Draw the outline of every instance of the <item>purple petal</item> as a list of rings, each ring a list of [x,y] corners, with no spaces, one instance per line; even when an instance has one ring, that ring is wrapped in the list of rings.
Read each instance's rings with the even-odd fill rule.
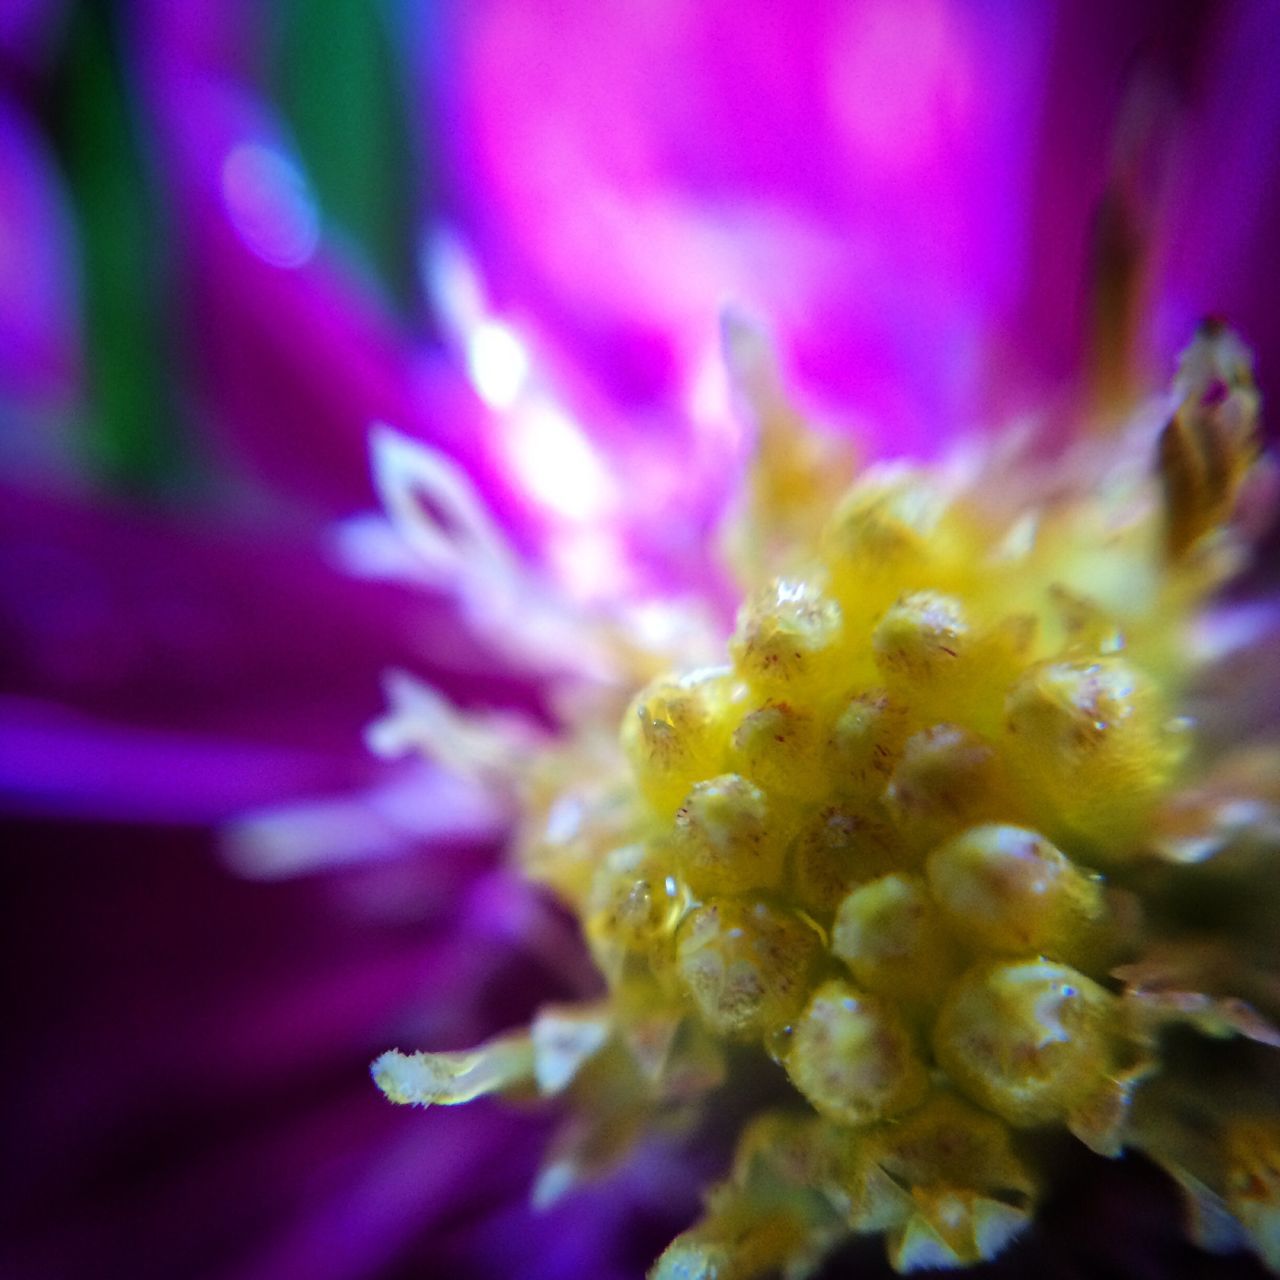
[[[44,61],[64,16],[66,7],[65,0],[7,0],[0,8],[0,71],[5,70],[5,64],[27,71]]]
[[[1273,73],[1275,51],[1280,40],[1280,9],[1264,0],[1248,1],[1214,11],[1220,19],[1205,41],[1204,72],[1198,93],[1189,110],[1173,186],[1166,201],[1161,309],[1157,337],[1162,356],[1172,355],[1186,342],[1186,335],[1204,315],[1219,314],[1238,330],[1256,353],[1259,382],[1265,392],[1280,384],[1280,326],[1275,307],[1275,281],[1280,278],[1280,246],[1275,231],[1280,215],[1280,174],[1273,158],[1280,147],[1280,87]]]
[[[463,630],[449,601],[386,583],[353,580],[326,560],[324,545],[245,525],[233,530],[210,524],[8,489],[0,506],[0,604],[4,658],[0,691],[62,704],[103,721],[362,758],[362,728],[382,711],[381,673],[391,665],[416,670],[464,703],[478,699],[533,706],[530,686],[511,679]]]
[[[6,1205],[5,1274],[57,1277],[154,1274],[372,1276],[423,1235],[471,1219],[518,1193],[537,1156],[544,1125],[511,1119],[495,1108],[423,1114],[389,1108],[369,1083],[366,1063],[394,1037],[400,1012],[426,990],[474,1008],[473,992],[449,986],[436,958],[457,927],[448,914],[419,929],[350,912],[354,880],[249,886],[220,873],[206,844],[194,833],[83,825],[10,825],[6,832],[3,947],[6,971],[25,975],[9,1010],[8,1032],[23,1049],[6,1063],[6,1132],[27,1157],[0,1170]],[[528,1000],[557,993],[509,949],[499,984],[525,987]]]
[[[0,397],[48,403],[67,400],[77,387],[80,369],[80,339],[75,280],[76,262],[73,234],[64,192],[49,151],[21,110],[12,102],[0,97]]]
[[[211,742],[189,735],[151,731],[96,722],[47,705],[0,697],[0,808],[119,820],[207,824],[226,820],[253,806],[346,784],[357,771],[353,759],[228,742]]]

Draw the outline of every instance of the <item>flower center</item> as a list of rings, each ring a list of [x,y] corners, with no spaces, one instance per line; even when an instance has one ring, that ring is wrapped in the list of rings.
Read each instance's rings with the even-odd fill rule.
[[[1016,1154],[1022,1132],[1063,1125],[1101,1152],[1119,1151],[1129,1096],[1151,1068],[1151,1033],[1111,973],[1138,945],[1140,876],[1164,807],[1188,768],[1189,728],[1177,715],[1189,674],[1186,631],[1205,597],[1233,565],[1227,521],[1253,455],[1254,393],[1237,349],[1215,330],[1186,358],[1178,408],[1149,467],[1037,476],[1033,467],[960,479],[898,468],[867,472],[824,512],[783,494],[790,546],[768,552],[781,574],[758,582],[741,609],[724,665],[660,679],[638,693],[623,718],[620,757],[571,745],[546,766],[558,783],[540,789],[586,814],[570,828],[531,816],[523,839],[524,866],[573,906],[610,993],[602,1006],[544,1014],[526,1042],[508,1038],[470,1055],[386,1055],[374,1073],[396,1100],[455,1102],[537,1076],[596,1118],[596,1134],[620,1134],[637,1108],[656,1115],[715,1089],[731,1050],[781,1065],[776,1104],[743,1133],[732,1177],[712,1199],[706,1220],[665,1254],[657,1275],[752,1274],[818,1254],[848,1230],[887,1230],[896,1266],[955,1265],[991,1256],[1025,1223],[1037,1184]],[[768,544],[757,526],[740,545]]]

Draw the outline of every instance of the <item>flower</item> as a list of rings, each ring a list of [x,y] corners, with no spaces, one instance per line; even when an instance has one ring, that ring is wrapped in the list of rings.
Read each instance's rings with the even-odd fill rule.
[[[529,949],[557,953],[563,931],[502,880],[473,878],[486,855],[473,847],[413,858],[473,791],[421,790],[421,772],[375,773],[356,734],[381,665],[406,667],[464,701],[536,704],[536,694],[459,636],[452,599],[481,622],[512,617],[472,559],[435,558],[451,575],[448,601],[367,577],[405,572],[379,522],[343,523],[338,543],[366,580],[336,572],[320,526],[371,504],[364,457],[368,421],[383,418],[462,463],[510,541],[552,575],[622,605],[707,584],[702,532],[733,485],[737,442],[716,404],[711,315],[728,285],[770,314],[802,381],[889,453],[985,416],[971,358],[1003,324],[1010,333],[994,395],[1020,409],[1076,359],[1075,287],[1104,159],[1071,152],[1052,129],[1032,148],[1038,85],[1079,78],[1097,92],[1048,95],[1098,112],[1101,139],[1133,32],[1073,10],[1050,30],[1028,17],[994,28],[943,5],[919,6],[930,54],[918,119],[967,103],[978,115],[932,136],[933,157],[980,133],[973,121],[1026,121],[1022,142],[1000,127],[931,186],[872,148],[849,172],[885,176],[864,204],[833,187],[826,143],[801,65],[757,95],[780,50],[824,48],[828,22],[802,18],[785,41],[738,12],[655,24],[671,117],[622,93],[652,61],[627,27],[598,24],[567,6],[550,38],[536,16],[466,6],[397,30],[396,49],[433,49],[437,144],[455,157],[443,196],[454,236],[429,235],[426,267],[444,343],[475,389],[454,378],[412,300],[397,310],[348,214],[345,253],[321,148],[298,147],[262,92],[261,52],[272,39],[256,5],[131,5],[114,26],[172,220],[169,236],[135,237],[130,266],[158,239],[172,245],[187,329],[180,397],[207,478],[145,514],[90,499],[52,430],[30,451],[55,492],[11,499],[16,666],[11,668],[7,797],[26,808],[202,824],[260,805],[228,838],[241,869],[318,871],[314,880],[253,890],[176,872],[163,849],[207,858],[209,841],[161,830],[40,826],[23,837],[74,873],[142,844],[138,883],[28,874],[25,898],[72,962],[54,997],[33,991],[26,1023],[45,1045],[85,1043],[124,1064],[81,1117],[78,1073],[35,1072],[42,1132],[102,1133],[91,1117],[114,1117],[70,1196],[42,1215],[25,1203],[22,1264],[35,1271],[137,1271],[124,1223],[143,1222],[156,1269],[371,1274],[416,1251],[454,1272],[608,1270],[627,1274],[674,1229],[694,1190],[660,1155],[545,1217],[531,1219],[517,1203],[538,1135],[486,1112],[403,1117],[333,1083],[317,1063],[354,1063],[371,1040],[457,1045],[520,1020],[539,998],[567,999],[572,963],[529,964]],[[1215,243],[1264,263],[1248,227],[1266,208],[1237,153],[1267,137],[1267,84],[1252,60],[1267,14],[1242,10],[1171,42],[1206,78],[1189,99],[1206,135],[1184,170],[1203,221],[1180,238],[1159,223],[1156,244],[1190,244],[1175,297],[1155,309],[1170,333],[1207,305],[1243,318],[1267,382],[1267,317],[1248,308],[1255,274],[1208,250]],[[540,126],[544,140],[576,119],[574,182],[512,188],[499,170],[548,152],[502,142],[504,130]],[[78,893],[111,888],[152,954],[178,954],[172,977],[144,961],[133,987],[115,935],[79,926]],[[647,128],[672,119],[631,186],[601,193],[594,166],[613,157],[590,131],[645,149]],[[122,1034],[75,1001],[82,968],[104,978],[98,1008],[138,1008],[140,1023],[180,1023],[163,1043]],[[679,98],[706,64],[733,73],[715,121],[756,119],[741,152],[707,125],[716,94]],[[1065,180],[1033,201],[1002,164],[1037,155]],[[972,70],[996,59],[1009,76],[956,78],[946,55],[959,28]],[[596,60],[598,91],[583,114],[562,76]],[[1022,238],[1056,250],[1015,255],[1007,215],[1043,205]],[[76,1210],[104,1183],[138,1192],[108,1214]],[[203,959],[243,934],[278,934],[238,962]],[[75,1139],[30,1196],[73,1180]],[[573,233],[560,190],[582,191],[589,236]],[[40,93],[39,58],[23,53],[16,97]],[[337,989],[318,993],[290,975],[328,963]],[[161,1179],[209,1212],[198,1220],[155,1193]],[[855,136],[874,140],[874,103],[851,104]],[[561,646],[577,602],[539,617]],[[901,47],[869,18],[874,65]],[[414,927],[372,911],[427,902]],[[240,1150],[225,1149],[228,1111],[250,1132]],[[151,295],[140,287],[113,317],[144,315]],[[841,229],[856,224],[866,259],[847,258]],[[114,367],[148,368],[145,340]],[[787,118],[784,147],[767,149],[771,120]],[[124,425],[168,420],[150,401]],[[1024,266],[1060,262],[1057,287]],[[440,896],[454,884],[467,909],[451,913]],[[683,217],[693,169],[698,218]],[[183,979],[208,974],[195,1002]],[[804,200],[785,195],[802,167]],[[989,226],[991,249],[965,252]],[[667,193],[676,216],[649,213]],[[527,83],[533,100],[502,106]],[[283,1081],[266,1064],[296,1063]],[[243,1107],[224,1091],[243,1080]]]
[[[1273,956],[1231,917],[1180,916],[1178,903],[1198,891],[1266,893],[1276,838],[1274,735],[1211,755],[1185,711],[1201,667],[1192,628],[1213,622],[1206,603],[1242,566],[1241,519],[1275,487],[1260,454],[1250,358],[1235,336],[1210,322],[1184,355],[1171,393],[1117,438],[1087,437],[1049,468],[991,450],[949,470],[870,469],[832,502],[833,446],[781,479],[770,442],[806,454],[760,336],[730,321],[727,357],[764,442],[736,545],[746,597],[722,663],[704,666],[699,651],[634,697],[615,746],[601,730],[617,707],[600,693],[568,723],[568,741],[537,756],[489,754],[525,794],[521,862],[577,915],[608,988],[606,999],[542,1008],[528,1028],[462,1053],[383,1054],[372,1074],[391,1101],[433,1106],[523,1090],[566,1101],[569,1118],[533,1189],[548,1204],[652,1134],[726,1108],[738,1115],[731,1177],[708,1193],[703,1220],[666,1249],[653,1276],[807,1274],[853,1232],[886,1232],[895,1269],[964,1266],[997,1256],[1024,1230],[1053,1173],[1031,1162],[1047,1128],[1063,1129],[1103,1156],[1146,1150],[1188,1189],[1204,1242],[1241,1238],[1275,1267],[1274,1058],[1219,1063],[1234,1087],[1196,1102],[1195,1068],[1182,1065],[1179,1030],[1278,1049]],[[438,753],[440,726],[402,701],[374,741]]]

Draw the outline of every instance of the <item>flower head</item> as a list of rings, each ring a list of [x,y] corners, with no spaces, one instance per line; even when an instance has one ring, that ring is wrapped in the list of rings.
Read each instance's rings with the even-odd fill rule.
[[[1198,883],[1252,883],[1261,895],[1276,835],[1269,800],[1225,780],[1240,760],[1210,752],[1189,712],[1216,592],[1244,566],[1251,513],[1270,490],[1249,354],[1232,332],[1207,322],[1183,356],[1169,394],[1145,406],[1122,431],[1082,435],[1052,462],[997,447],[930,467],[855,467],[847,447],[799,432],[761,335],[734,318],[725,325],[728,363],[760,439],[755,475],[724,539],[745,594],[727,650],[665,651],[679,663],[621,704],[620,692],[643,676],[642,648],[615,648],[614,685],[575,706],[560,742],[499,762],[523,798],[519,863],[576,914],[607,988],[603,999],[542,1009],[530,1027],[464,1052],[383,1055],[372,1070],[393,1102],[450,1105],[494,1093],[563,1098],[570,1119],[533,1192],[543,1202],[626,1155],[643,1136],[728,1110],[741,1128],[729,1178],[708,1191],[703,1219],[662,1254],[655,1277],[805,1274],[850,1233],[884,1233],[895,1268],[962,1266],[995,1256],[1029,1223],[1054,1176],[1045,1140],[1063,1130],[1103,1156],[1144,1149],[1173,1171],[1215,1222],[1228,1221],[1274,1266],[1276,1201],[1268,1154],[1278,1114],[1266,1087],[1199,1100],[1202,1151],[1184,1153],[1188,1078],[1180,1046],[1196,1036],[1280,1048],[1270,1015],[1193,963],[1173,977],[1155,957],[1188,953],[1179,905]]]
[[[6,828],[13,967],[25,980],[14,1021],[11,1268],[34,1274],[398,1275],[414,1253],[435,1273],[628,1276],[687,1220],[696,1185],[730,1168],[714,1139],[764,1109],[688,1258],[762,1264],[789,1239],[798,1259],[818,1248],[804,1221],[739,1190],[762,1159],[820,1166],[765,1099],[822,1116],[800,1091],[843,1095],[822,1043],[857,1057],[858,1103],[836,1126],[915,1133],[925,1156],[887,1150],[856,1185],[926,1185],[923,1168],[983,1168],[996,1191],[973,1217],[986,1248],[1049,1183],[1001,1151],[1005,1121],[921,1104],[919,1004],[983,947],[1010,966],[1032,946],[1047,964],[991,986],[1025,994],[1072,966],[1115,998],[1123,981],[1221,1030],[1208,994],[1273,1011],[1266,902],[1247,863],[1235,883],[1220,877],[1265,829],[1271,756],[1217,751],[1272,714],[1229,697],[1250,667],[1205,666],[1178,704],[1197,724],[1159,840],[1188,865],[1115,977],[1076,952],[1100,909],[1116,906],[1075,844],[997,814],[943,863],[944,892],[980,904],[989,867],[1022,847],[1009,893],[1050,895],[1044,913],[978,912],[938,928],[927,852],[909,867],[838,808],[777,855],[777,793],[814,807],[825,793],[808,702],[772,696],[698,720],[728,658],[821,701],[823,653],[847,626],[815,566],[823,522],[857,473],[840,441],[801,430],[758,335],[735,326],[728,361],[759,436],[759,462],[723,541],[759,614],[728,653],[699,543],[733,478],[736,436],[716,404],[713,316],[727,293],[771,317],[811,418],[843,422],[869,455],[939,453],[962,425],[1048,405],[1076,363],[1091,218],[1104,190],[1104,242],[1122,288],[1107,294],[1116,356],[1169,350],[1207,308],[1240,322],[1272,386],[1274,9],[1247,1],[1179,12],[886,0],[807,6],[668,0],[642,6],[467,4],[10,0],[0,7],[0,561],[4,566],[0,803],[45,817]],[[495,1105],[412,1116],[383,1107],[360,1068],[383,1045],[474,1046],[545,1001],[601,993],[534,879],[578,907],[611,992],[638,994],[621,1060],[614,1009],[546,1011],[533,1038],[535,1086],[583,1102],[536,1182],[540,1205],[622,1156],[625,1169],[542,1215],[523,1206],[542,1120],[513,1121]],[[1204,1110],[1214,1091],[1267,1098],[1235,1042],[1194,1061],[1175,1035],[1136,1095],[1133,1130],[1196,1194],[1205,1239],[1233,1241],[1211,1189],[1239,1183],[1240,1220],[1264,1232],[1269,1164],[1256,1127]],[[794,1001],[796,982],[758,998],[738,980],[728,1014],[717,999],[718,928],[759,927],[803,980],[807,1053],[790,1057],[748,1029]],[[434,766],[374,762],[358,741],[388,664],[394,705],[369,738],[382,755],[425,747],[492,786],[512,774],[526,810],[524,885],[490,871],[494,809]],[[840,753],[865,807],[884,760],[916,738],[902,700],[877,687],[841,712]],[[916,745],[886,811],[923,848],[939,815],[906,816],[957,761],[986,788],[993,760],[945,726]],[[1180,439],[1188,547],[1227,509],[1236,478],[1211,433],[1187,418]],[[924,681],[929,648],[910,641],[913,608],[946,645],[974,624],[966,585],[952,583],[897,614],[881,646]],[[635,959],[680,911],[691,917],[684,960],[699,978],[647,1018]],[[380,439],[375,480],[422,560],[414,567],[367,508],[366,435],[385,420],[450,457]],[[416,1086],[466,1092],[528,1064],[518,1039],[507,1052],[421,1067]],[[1097,1163],[1082,1204],[1145,1248],[1121,1172]],[[964,466],[947,464],[898,512],[907,525],[974,499]],[[545,718],[460,717],[451,703],[539,707],[546,691],[568,733],[550,754]],[[1267,661],[1244,610],[1195,641]],[[1011,507],[1051,507],[1059,478],[1028,465]],[[558,575],[608,603],[605,626],[546,587]],[[1155,92],[1134,123],[1123,103],[1138,47]],[[702,1117],[692,1161],[649,1142]],[[695,581],[714,608],[641,609]],[[1122,358],[1095,370],[1099,393],[1127,393]],[[895,1070],[864,1058],[868,1029],[882,1030]],[[635,826],[649,810],[671,831],[666,853]],[[626,752],[662,760],[638,794]],[[958,1136],[949,1164],[916,1116]],[[759,1241],[730,1237],[759,1210],[773,1224]],[[1139,311],[1154,320],[1144,343],[1116,328]],[[1146,1115],[1192,1117],[1187,1129],[1143,1130]],[[975,506],[1002,524],[994,482]],[[833,908],[873,881],[845,918]],[[474,647],[459,614],[492,641]]]

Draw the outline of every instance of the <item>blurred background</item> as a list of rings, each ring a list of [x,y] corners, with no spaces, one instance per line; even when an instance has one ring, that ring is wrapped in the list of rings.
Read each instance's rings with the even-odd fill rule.
[[[1199,317],[1222,313],[1255,349],[1263,392],[1280,379],[1277,267],[1280,12],[1269,0],[1161,3],[872,0],[788,5],[722,0],[458,0],[2,0],[0,30],[0,939],[8,981],[0,1270],[9,1277],[635,1276],[695,1211],[699,1169],[671,1152],[542,1216],[523,1207],[547,1123],[487,1108],[426,1115],[389,1108],[368,1084],[366,1062],[389,1045],[468,1045],[589,982],[566,922],[502,871],[503,816],[473,786],[427,767],[377,764],[362,746],[388,667],[407,667],[463,705],[546,714],[538,676],[469,625],[457,565],[415,566],[389,535],[367,461],[369,425],[384,421],[453,459],[519,557],[568,598],[607,603],[719,592],[706,538],[740,471],[743,446],[718,361],[718,315],[734,302],[769,322],[802,407],[874,456],[932,454],[969,434],[1032,416],[1051,448],[1082,409],[1118,414],[1164,382]],[[1224,1266],[1179,1244],[1173,1192],[1149,1169],[1085,1164],[1002,1274],[1220,1275]]]

